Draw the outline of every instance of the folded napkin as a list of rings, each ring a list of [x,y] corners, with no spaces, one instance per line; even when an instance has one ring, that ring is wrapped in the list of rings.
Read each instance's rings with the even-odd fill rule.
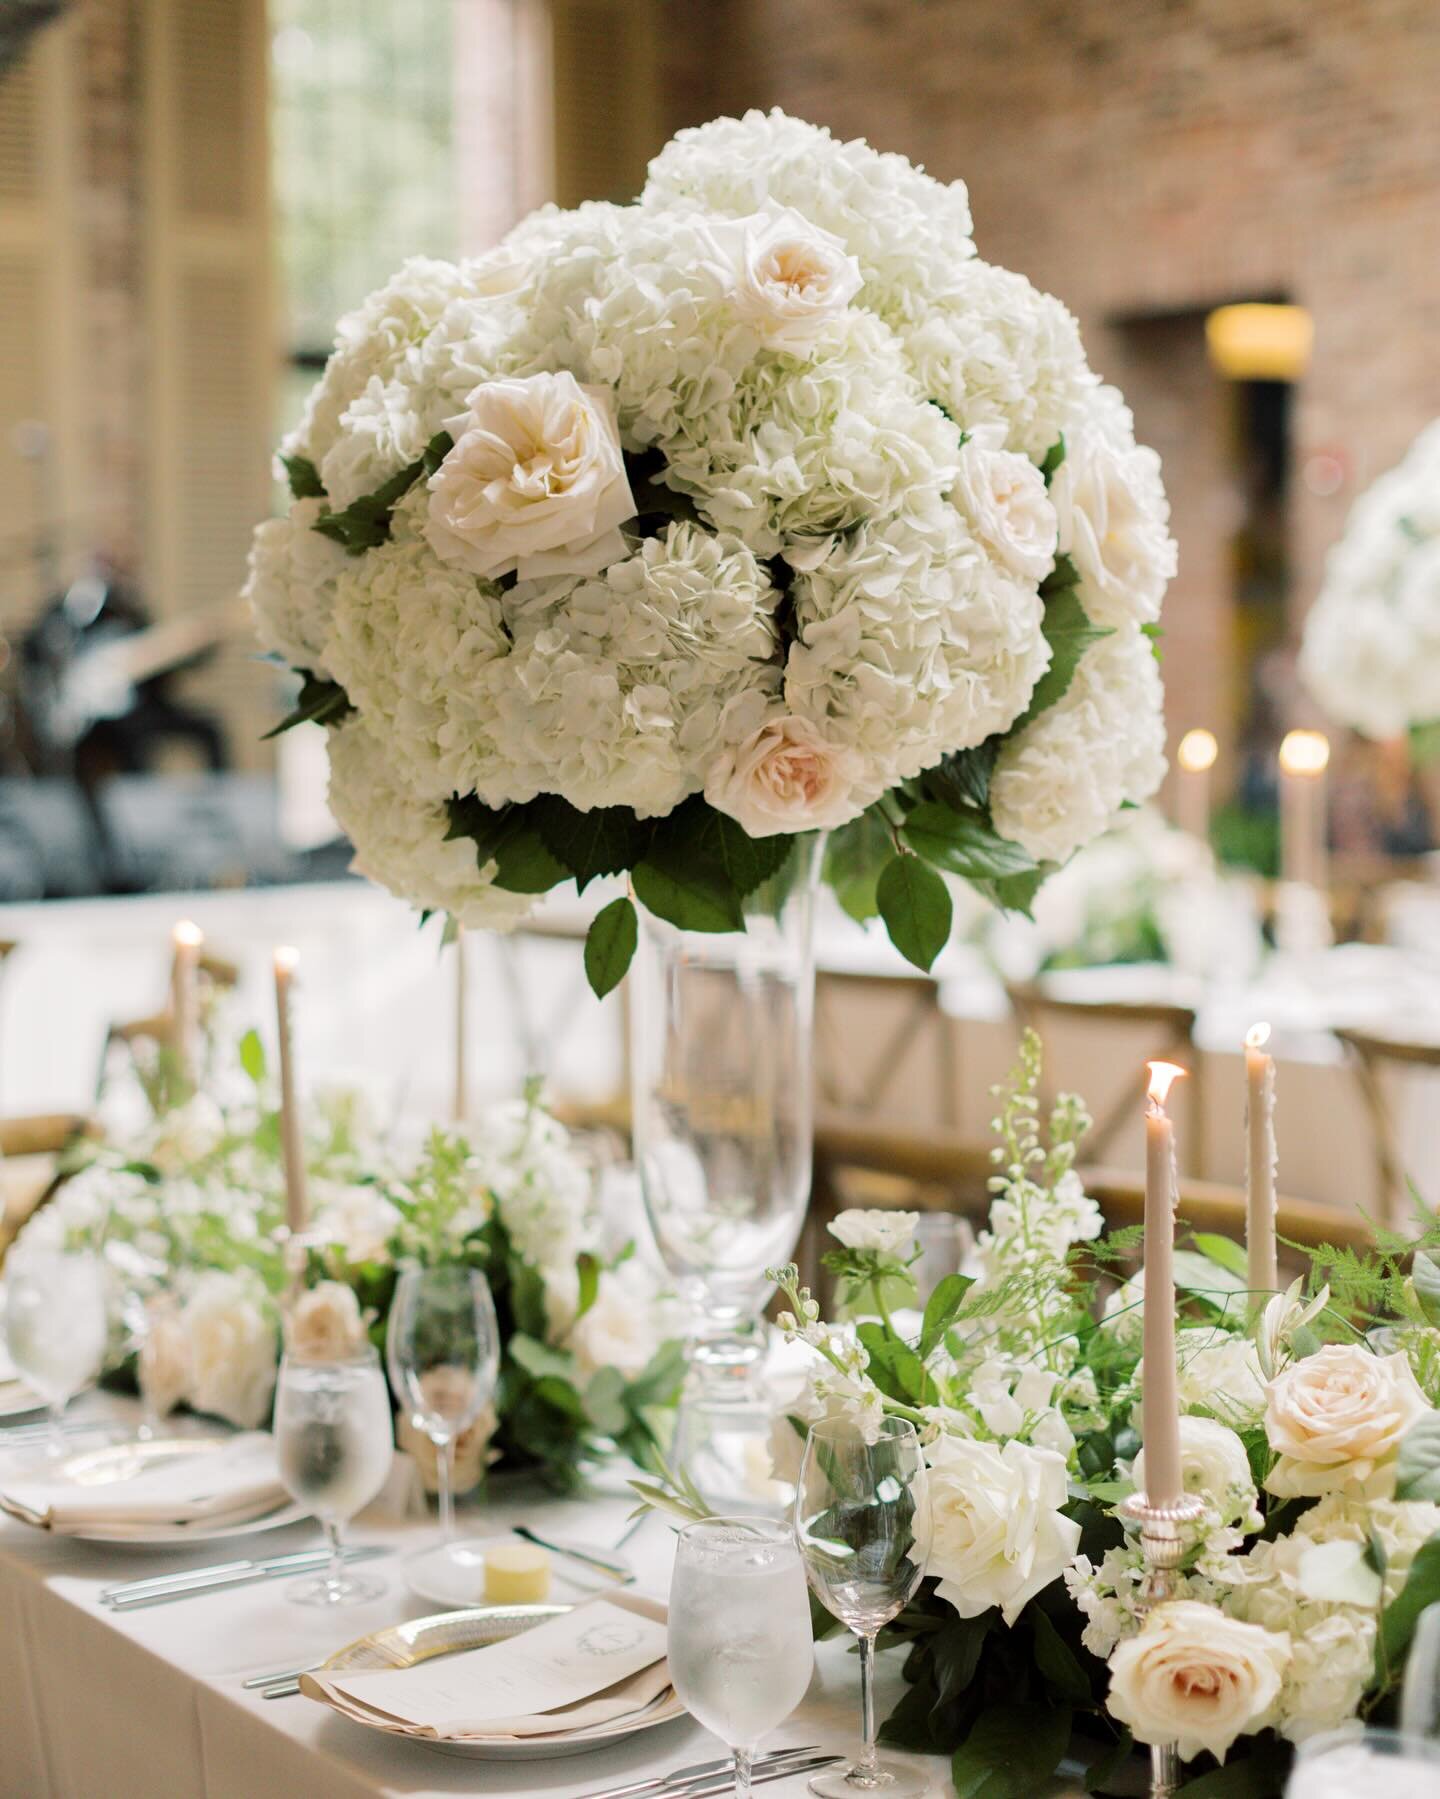
[[[286,1495],[278,1470],[272,1438],[267,1433],[253,1432],[218,1440],[212,1452],[188,1454],[147,1468],[128,1478],[93,1484],[69,1481],[13,1481],[0,1496],[3,1507],[28,1521],[61,1534],[141,1526],[216,1526],[247,1521],[284,1503]]]
[[[663,1606],[629,1594],[599,1598],[520,1636],[449,1656],[428,1658],[407,1669],[321,1672],[300,1677],[301,1692],[356,1721],[400,1735],[439,1741],[559,1740],[580,1732],[603,1733],[606,1726],[621,1729],[671,1696]]]

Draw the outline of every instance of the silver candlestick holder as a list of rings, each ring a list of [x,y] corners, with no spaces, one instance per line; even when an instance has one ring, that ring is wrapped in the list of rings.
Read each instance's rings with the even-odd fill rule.
[[[1136,1493],[1120,1504],[1119,1516],[1138,1527],[1146,1571],[1138,1596],[1142,1621],[1156,1606],[1176,1597],[1177,1575],[1188,1548],[1187,1532],[1204,1518],[1204,1504],[1197,1498],[1184,1494],[1169,1505],[1152,1505],[1144,1494]],[[1180,1785],[1180,1757],[1175,1743],[1151,1745],[1150,1799],[1173,1799]]]

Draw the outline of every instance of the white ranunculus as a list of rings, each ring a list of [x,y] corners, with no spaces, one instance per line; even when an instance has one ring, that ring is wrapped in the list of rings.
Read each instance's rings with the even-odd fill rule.
[[[782,714],[761,725],[748,738],[716,759],[705,781],[705,797],[711,806],[736,820],[751,838],[835,828],[860,814],[866,802],[854,797],[858,759],[852,751],[829,743],[807,719]]]
[[[1060,1454],[1011,1440],[1001,1445],[945,1435],[928,1448],[931,1531],[927,1572],[939,1578],[938,1594],[967,1619],[999,1605],[1007,1625],[1013,1624],[1028,1601],[1062,1573],[1077,1551],[1081,1528],[1060,1511],[1067,1498],[1066,1462]]]
[[[594,1303],[568,1332],[568,1345],[575,1357],[578,1374],[587,1380],[603,1367],[615,1367],[629,1380],[640,1375],[667,1337],[684,1335],[684,1318],[674,1299],[663,1293],[653,1273],[633,1257],[616,1269],[602,1271]]]
[[[1186,1493],[1201,1498],[1223,1526],[1239,1523],[1244,1529],[1259,1530],[1263,1521],[1257,1509],[1257,1494],[1246,1448],[1236,1432],[1214,1418],[1184,1414],[1179,1419],[1182,1482]],[[1143,1448],[1134,1460],[1134,1480],[1138,1491],[1145,1492]]]
[[[866,1250],[895,1257],[911,1246],[919,1217],[918,1213],[877,1209],[850,1208],[840,1214],[826,1226],[830,1233],[849,1249]]]
[[[772,206],[754,216],[715,226],[716,235],[735,257],[735,285],[732,298],[737,315],[755,328],[766,347],[799,355],[807,352],[828,320],[844,310],[863,284],[859,265],[839,237],[812,224],[793,209]]]
[[[441,560],[492,580],[513,570],[523,579],[565,574],[592,574],[627,554],[618,526],[635,515],[635,506],[623,463],[612,394],[607,387],[581,383],[564,371],[484,382],[469,395],[467,413],[453,424],[454,445],[428,484],[430,497],[425,536]]]
[[[137,1382],[147,1409],[158,1419],[163,1419],[185,1398],[191,1384],[190,1339],[178,1309],[169,1295],[159,1295],[147,1301],[145,1331],[137,1356]]]
[[[195,1409],[217,1416],[241,1429],[253,1429],[264,1421],[270,1406],[278,1363],[276,1333],[250,1283],[241,1275],[210,1271],[201,1277],[183,1309],[182,1322],[189,1341],[190,1384],[188,1399]]]
[[[290,1308],[285,1319],[285,1338],[287,1353],[299,1359],[320,1362],[342,1361],[356,1356],[367,1342],[366,1320],[353,1289],[341,1282],[322,1281],[300,1295]]]
[[[1014,574],[1032,583],[1041,581],[1053,568],[1059,524],[1041,472],[1027,457],[1003,449],[1003,429],[989,425],[976,432],[963,446],[951,500],[962,511],[976,537]]]
[[[1380,1356],[1357,1344],[1331,1344],[1287,1368],[1270,1385],[1265,1417],[1267,1439],[1279,1458],[1265,1482],[1268,1490],[1280,1497],[1316,1496],[1349,1489],[1375,1497],[1394,1490],[1394,1461],[1402,1440],[1413,1424],[1431,1410],[1403,1353]]]
[[[1111,1684],[1106,1708],[1144,1744],[1175,1742],[1184,1760],[1207,1750],[1222,1762],[1237,1736],[1263,1728],[1276,1705],[1291,1652],[1290,1637],[1227,1616],[1211,1606],[1190,1599],[1163,1604],[1150,1615],[1142,1632],[1118,1644],[1110,1659]]]

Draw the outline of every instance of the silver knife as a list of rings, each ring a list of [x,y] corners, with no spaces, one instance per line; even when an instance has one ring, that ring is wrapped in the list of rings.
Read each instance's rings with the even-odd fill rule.
[[[763,1765],[759,1761],[753,1766],[751,1781],[753,1785],[814,1772],[842,1761],[843,1757],[836,1755],[820,1755],[801,1760],[787,1759]],[[712,1779],[706,1779],[700,1784],[681,1784],[674,1788],[666,1787],[661,1790],[677,1793],[684,1799],[708,1799],[712,1796],[733,1793],[735,1789],[733,1763],[727,1758],[723,1773]],[[604,1794],[585,1795],[583,1799],[604,1799]]]
[[[654,1777],[614,1787],[586,1796],[586,1799],[636,1799],[640,1796],[691,1785],[733,1769],[733,1756],[722,1757],[680,1768],[668,1775]],[[755,1758],[753,1772],[758,1772],[771,1764],[811,1754],[818,1750],[819,1745],[803,1745],[773,1750]]]
[[[127,1587],[112,1590],[105,1602],[114,1612],[129,1612],[178,1599],[265,1581],[285,1575],[321,1569],[329,1562],[329,1551],[302,1552],[266,1561],[224,1565],[170,1578],[169,1582],[132,1583]],[[388,1547],[356,1547],[344,1551],[342,1559],[348,1564],[390,1554]]]
[[[592,1549],[543,1537],[525,1525],[512,1526],[512,1533],[543,1549],[601,1572],[619,1584],[632,1584],[635,1578],[634,1572],[626,1563],[612,1559]]]

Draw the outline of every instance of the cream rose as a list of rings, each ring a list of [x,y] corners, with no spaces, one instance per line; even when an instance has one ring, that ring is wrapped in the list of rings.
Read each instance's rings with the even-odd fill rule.
[[[710,805],[736,820],[752,838],[834,828],[857,816],[864,806],[852,797],[860,762],[853,752],[827,743],[813,725],[803,718],[788,715],[773,718],[715,761],[705,781],[705,796]]]
[[[277,1369],[276,1334],[248,1282],[239,1275],[214,1272],[202,1277],[183,1310],[182,1323],[188,1338],[191,1378],[188,1399],[196,1409],[222,1418],[241,1429],[254,1429],[264,1420],[270,1404]]]
[[[1168,507],[1161,482],[1159,458],[1153,450],[1134,445],[1128,413],[1116,394],[1098,429],[1082,429],[1067,437],[1065,458],[1051,480],[1049,496],[1058,518],[1058,548],[1071,556],[1082,580],[1082,597],[1093,622],[1109,625],[1157,620],[1166,586],[1177,570],[1177,550],[1168,530]]]
[[[484,382],[468,395],[468,412],[452,424],[453,447],[430,480],[425,537],[441,560],[489,579],[517,570],[521,579],[560,574],[593,574],[628,553],[618,526],[636,514],[621,453],[613,395],[607,387],[579,383],[565,371]]]
[[[852,1208],[841,1213],[827,1225],[829,1232],[848,1248],[895,1256],[911,1245],[918,1222],[918,1213],[885,1210]]]
[[[951,498],[979,539],[1010,572],[1030,582],[1040,582],[1053,568],[1059,527],[1058,518],[1039,469],[1027,457],[1003,450],[1004,426],[989,426],[978,429],[963,446]]]
[[[1404,1435],[1430,1409],[1403,1353],[1379,1356],[1357,1344],[1329,1346],[1287,1368],[1270,1384],[1265,1416],[1267,1439],[1279,1458],[1266,1480],[1267,1490],[1280,1497],[1318,1496],[1350,1487],[1376,1498],[1393,1489],[1393,1463]]]
[[[1232,1428],[1212,1418],[1186,1414],[1179,1418],[1182,1481],[1186,1493],[1202,1498],[1224,1526],[1237,1523],[1248,1529],[1259,1529],[1263,1521],[1258,1512],[1256,1488],[1244,1444]],[[1136,1489],[1145,1492],[1143,1448],[1135,1458],[1133,1473]]]
[[[1238,1735],[1263,1728],[1278,1698],[1291,1654],[1290,1636],[1231,1618],[1208,1604],[1183,1599],[1157,1607],[1140,1633],[1118,1644],[1110,1659],[1111,1686],[1106,1706],[1113,1717],[1130,1727],[1138,1741],[1150,1744],[1175,1742],[1184,1760],[1208,1750],[1221,1762]]]
[[[931,1531],[927,1572],[940,1578],[939,1595],[950,1602],[962,1617],[977,1617],[992,1606],[999,1606],[1007,1626],[1013,1623],[1030,1599],[1063,1573],[1078,1549],[1081,1527],[1060,1512],[1067,1496],[1066,1460],[1059,1454],[1011,1440],[1002,1445],[947,1435],[928,1448]]]
[[[858,261],[846,251],[843,241],[788,208],[773,208],[750,217],[714,225],[715,236],[734,261],[733,303],[739,316],[758,330],[766,347],[795,354],[809,350],[828,321],[845,310],[860,288],[863,280]]]
[[[163,1419],[185,1398],[191,1379],[189,1337],[174,1301],[162,1295],[147,1301],[145,1334],[137,1356],[137,1380],[146,1411],[155,1419]]]
[[[488,1449],[499,1422],[493,1405],[487,1404],[476,1418],[456,1434],[453,1441],[453,1493],[460,1496],[479,1484],[489,1463],[499,1457]],[[473,1377],[464,1369],[439,1365],[422,1375],[419,1385],[427,1407],[442,1417],[464,1416],[473,1395]],[[438,1454],[435,1442],[402,1407],[396,1419],[396,1446],[415,1461],[427,1492],[439,1491]]]
[[[299,1359],[320,1362],[347,1360],[359,1353],[367,1341],[366,1320],[353,1289],[341,1282],[323,1281],[301,1294],[290,1309],[284,1322],[287,1352]]]

